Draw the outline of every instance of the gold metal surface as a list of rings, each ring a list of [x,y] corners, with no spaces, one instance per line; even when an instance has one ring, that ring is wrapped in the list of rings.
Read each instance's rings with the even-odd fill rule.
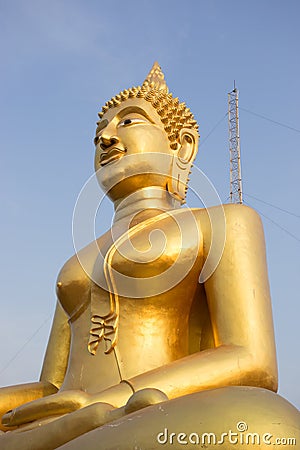
[[[221,205],[206,209],[179,208],[185,199],[189,174],[198,148],[197,124],[188,108],[170,94],[159,66],[156,62],[142,86],[126,90],[111,99],[103,108],[97,125],[95,163],[98,181],[115,205],[115,217],[111,230],[70,258],[60,272],[57,282],[58,304],[45,358],[40,382],[0,389],[0,408],[3,430],[12,430],[0,435],[0,448],[25,450],[63,448],[67,449],[152,448],[179,448],[178,433],[214,433],[219,436],[244,420],[251,432],[275,434],[300,440],[300,413],[277,394],[277,368],[270,297],[266,265],[264,237],[260,219],[252,209],[242,205]],[[267,444],[249,443],[248,448],[267,448]],[[211,273],[199,283],[204,267]],[[163,445],[156,439],[159,433],[166,441]],[[195,443],[188,441],[185,448],[195,448]],[[245,448],[243,443],[237,443],[234,448]],[[229,449],[231,444],[227,443],[220,448]],[[169,433],[174,433],[171,443]],[[209,448],[219,448],[212,443]]]

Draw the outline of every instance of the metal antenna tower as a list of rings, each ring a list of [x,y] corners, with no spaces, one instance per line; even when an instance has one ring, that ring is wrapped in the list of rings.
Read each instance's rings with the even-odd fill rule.
[[[241,162],[240,147],[239,122],[238,96],[239,92],[235,85],[235,80],[234,83],[234,89],[228,93],[228,114],[229,136],[230,164],[230,203],[243,203],[242,190]]]

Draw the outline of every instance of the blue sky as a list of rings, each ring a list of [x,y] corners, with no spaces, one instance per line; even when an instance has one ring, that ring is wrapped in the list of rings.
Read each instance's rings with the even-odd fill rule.
[[[2,68],[0,73],[1,155],[1,272],[0,385],[36,380],[39,375],[55,302],[55,280],[60,267],[73,252],[71,228],[72,214],[77,196],[84,183],[93,172],[93,140],[98,111],[106,100],[122,89],[142,83],[154,61],[158,60],[164,70],[170,90],[191,108],[199,123],[202,142],[196,163],[213,182],[224,202],[229,196],[229,159],[227,121],[226,117],[206,140],[207,135],[227,112],[227,92],[232,89],[234,78],[240,91],[240,127],[244,191],[247,202],[263,213],[278,355],[281,394],[300,408],[299,316],[300,310],[298,281],[300,243],[299,220],[299,166],[300,120],[299,3],[295,0],[284,3],[278,0],[243,2],[233,0],[223,1],[141,1],[52,0],[1,0],[0,5],[0,40]],[[250,195],[294,213],[290,215],[256,201]],[[284,127],[253,114],[259,114],[292,128]],[[100,218],[99,234],[109,220]]]

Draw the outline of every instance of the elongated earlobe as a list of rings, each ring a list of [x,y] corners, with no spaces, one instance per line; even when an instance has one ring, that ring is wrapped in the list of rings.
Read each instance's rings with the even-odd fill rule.
[[[170,176],[167,187],[170,194],[182,204],[185,203],[185,199],[187,191],[189,176],[198,148],[198,132],[189,128],[183,128],[180,132],[178,149],[174,153],[172,163]]]

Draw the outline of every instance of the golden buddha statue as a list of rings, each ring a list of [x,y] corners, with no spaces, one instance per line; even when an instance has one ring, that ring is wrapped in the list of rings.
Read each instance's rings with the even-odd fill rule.
[[[110,230],[69,259],[58,276],[57,288],[58,302],[41,375],[40,382],[2,388],[0,392],[0,412],[3,432],[0,436],[0,448],[5,450],[66,449],[144,449],[204,446],[208,448],[261,448],[278,447],[286,438],[285,448],[296,448],[294,441],[300,443],[300,412],[277,394],[277,368],[263,231],[258,215],[249,207],[234,204],[199,209],[179,208],[185,201],[188,178],[198,147],[198,126],[190,110],[169,92],[159,65],[155,63],[142,86],[125,90],[105,104],[97,121],[95,167],[98,181],[115,205],[114,222]]]

